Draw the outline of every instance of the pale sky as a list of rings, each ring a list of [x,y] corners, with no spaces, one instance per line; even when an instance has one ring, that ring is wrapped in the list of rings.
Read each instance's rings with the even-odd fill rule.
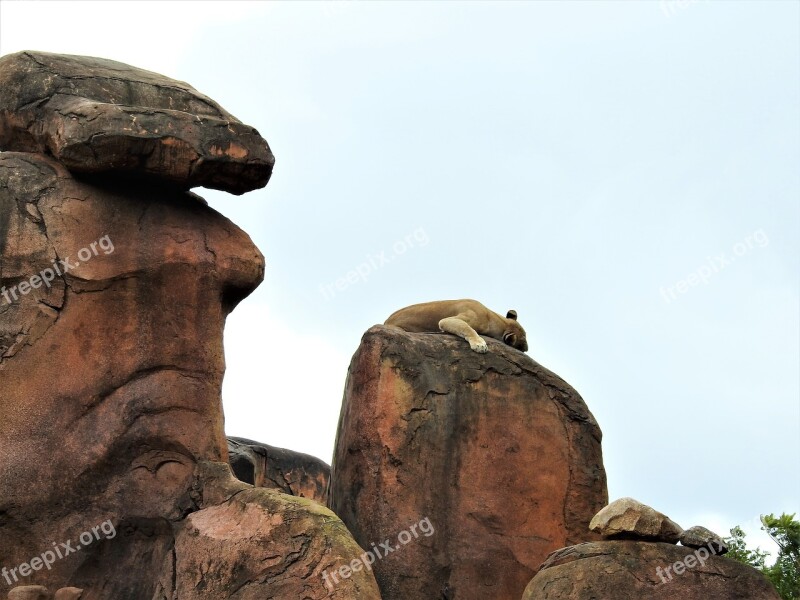
[[[630,495],[666,513],[684,527],[702,523],[722,534],[739,523],[763,549],[776,550],[758,530],[758,514],[800,511],[800,364],[798,199],[800,195],[800,3],[763,1],[333,3],[311,2],[35,2],[2,0],[0,4],[0,54],[28,49],[111,58],[188,82],[262,133],[276,154],[275,174],[267,188],[239,197],[206,190],[195,190],[250,234],[267,259],[266,282],[230,316],[226,333],[227,373],[223,391],[227,433],[313,454],[330,462],[347,366],[363,332],[401,306],[426,300],[473,297],[502,313],[514,307],[528,333],[529,355],[577,388],[600,424],[611,499]],[[365,277],[339,291],[332,283],[360,267]]]

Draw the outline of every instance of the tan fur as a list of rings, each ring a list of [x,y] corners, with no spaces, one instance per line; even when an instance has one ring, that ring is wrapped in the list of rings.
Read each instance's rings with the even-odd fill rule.
[[[525,331],[516,320],[516,311],[509,311],[508,316],[504,317],[494,312],[475,300],[464,299],[431,302],[413,305],[396,311],[386,320],[385,325],[397,327],[407,332],[436,332],[441,331],[453,334],[463,338],[469,343],[472,350],[481,353],[489,351],[486,342],[479,336],[483,335],[502,341],[521,351],[528,351]]]

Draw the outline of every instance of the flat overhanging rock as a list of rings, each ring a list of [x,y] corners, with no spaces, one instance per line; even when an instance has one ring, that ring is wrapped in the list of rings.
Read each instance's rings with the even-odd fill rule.
[[[266,141],[253,127],[245,125],[212,100],[185,83],[118,62],[99,58],[25,51],[0,58],[0,150],[49,154],[74,173],[91,174],[114,172],[134,174],[159,179],[184,189],[201,186],[239,194],[266,186],[272,172],[274,158]]]

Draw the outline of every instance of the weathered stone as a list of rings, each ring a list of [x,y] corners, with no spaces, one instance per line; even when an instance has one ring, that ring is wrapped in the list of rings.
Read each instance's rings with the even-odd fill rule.
[[[5,565],[19,565],[60,543],[70,542],[74,551],[30,576],[31,584],[85,589],[84,600],[199,598],[204,585],[217,592],[205,597],[246,599],[267,597],[324,598],[328,592],[321,578],[313,576],[317,567],[358,558],[361,551],[335,516],[312,503],[238,483],[229,471],[220,395],[224,366],[222,336],[226,315],[262,281],[264,260],[246,233],[191,194],[141,181],[123,184],[77,181],[60,163],[40,155],[5,152],[0,153],[0,502],[0,555]],[[336,597],[376,600],[379,594],[371,572],[342,583]],[[193,570],[201,552],[215,544],[224,549],[218,572],[206,572],[202,582]],[[265,544],[268,531],[271,567],[255,572],[251,558],[256,538]],[[234,501],[231,486],[248,490]],[[194,534],[204,539],[194,547],[191,541]]]
[[[286,494],[308,498],[326,506],[328,502],[328,485],[331,474],[331,467],[319,459],[309,455],[237,437],[228,437],[229,459],[233,473],[240,480],[251,485],[279,490]]]
[[[598,537],[588,531],[589,519],[607,502],[606,479],[601,459],[601,431],[582,399],[569,385],[523,353],[489,338],[490,353],[477,354],[455,336],[405,332],[377,325],[366,333],[351,362],[344,397],[332,471],[330,504],[366,551],[386,541],[399,548],[373,564],[384,600],[404,600],[454,598],[460,600],[517,600],[546,555],[561,546]],[[435,533],[420,535],[420,523],[427,519]]]
[[[780,596],[763,574],[749,566],[734,560],[713,555],[705,549],[691,551],[683,547],[661,542],[602,541],[565,548],[553,553],[546,561],[526,589],[522,600],[780,600]]]
[[[701,526],[694,526],[683,531],[679,538],[680,543],[684,546],[698,549],[703,547],[707,548],[717,555],[723,555],[728,552],[728,548],[724,541],[720,536],[706,528]]]
[[[323,574],[334,571],[356,559],[363,553],[341,521],[329,510],[316,502],[283,494],[276,490],[254,488],[231,478],[227,466],[217,463],[203,463],[200,468],[203,488],[201,508],[180,523],[175,542],[175,561],[162,571],[159,592],[170,588],[173,576],[179,600],[205,600],[209,598],[235,598],[239,600],[262,600],[266,597],[344,600],[381,600],[373,574],[363,569],[333,585],[326,586]],[[170,600],[172,596],[165,592],[158,600]]]
[[[36,585],[34,586],[21,586],[11,589],[8,594],[8,600],[50,600],[52,596],[46,587]]]
[[[275,159],[266,142],[255,129],[242,123],[213,101],[185,83],[121,63],[99,58],[27,51],[0,57],[0,150],[49,154],[74,173],[128,173],[155,178],[185,189],[202,186],[239,194],[267,185]]]
[[[667,516],[632,498],[625,497],[617,500],[605,507],[592,518],[589,526],[591,530],[609,539],[627,539],[649,541],[661,541],[676,544],[683,529],[671,520]]]
[[[83,594],[83,590],[78,588],[69,587],[67,588],[62,588],[57,591],[54,596],[54,600],[80,600]]]

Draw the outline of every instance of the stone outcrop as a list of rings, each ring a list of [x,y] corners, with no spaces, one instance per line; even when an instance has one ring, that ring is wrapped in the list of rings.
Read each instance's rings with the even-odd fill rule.
[[[52,596],[47,588],[43,586],[20,586],[11,590],[8,595],[8,600],[51,600]]]
[[[377,325],[366,333],[349,367],[332,470],[330,507],[340,516],[363,548],[380,550],[385,541],[393,550],[373,565],[384,600],[455,598],[459,600],[517,600],[547,554],[565,545],[598,537],[587,530],[591,517],[607,503],[606,479],[601,459],[601,431],[580,396],[568,384],[521,352],[488,338],[489,354],[477,354],[455,336],[409,333]],[[418,535],[424,519],[429,520],[432,535]]]
[[[185,83],[111,60],[28,51],[0,57],[0,150],[48,154],[74,173],[129,173],[151,177],[184,189],[201,186],[239,194],[265,186],[272,172],[274,158],[266,142],[254,128],[243,124],[212,100]]]
[[[237,437],[228,437],[229,460],[234,475],[240,480],[255,486],[276,489],[290,495],[308,498],[327,506],[330,465],[313,456]]]
[[[614,501],[597,513],[590,522],[590,529],[608,539],[629,539],[647,541],[661,541],[676,544],[683,529],[665,515],[634,499],[626,497]]]
[[[210,598],[235,598],[239,600],[287,599],[294,598],[350,600],[355,599],[381,600],[372,573],[362,571],[327,588],[323,575],[336,570],[360,556],[362,552],[341,521],[322,505],[307,499],[285,495],[276,490],[256,488],[232,479],[227,466],[217,463],[201,464],[202,493],[199,509],[180,522],[175,538],[174,557],[163,570],[155,600],[172,600],[171,589],[177,589],[180,600],[206,600]]]
[[[358,572],[330,592],[318,572],[355,559],[363,552],[333,513],[310,501],[239,483],[230,472],[220,396],[224,367],[222,334],[227,314],[264,278],[264,259],[247,234],[195,195],[172,184],[171,164],[150,163],[145,167],[163,170],[143,178],[73,177],[54,149],[41,148],[33,131],[26,152],[0,152],[0,516],[1,598],[10,589],[41,584],[50,590],[72,587],[84,590],[81,600],[228,598],[330,598],[376,600],[380,596],[372,573]],[[10,84],[27,91],[18,62],[31,56],[0,60],[4,112],[0,119],[4,143],[24,141],[25,132],[15,125],[35,118],[49,102],[49,91],[28,107],[20,102],[19,115],[9,112]],[[85,85],[76,66],[68,77],[47,67],[41,81],[64,79],[66,87]],[[74,57],[53,57],[51,63],[75,65]],[[174,128],[183,128],[183,104],[175,116]],[[212,129],[218,126],[200,113],[196,120]],[[30,86],[42,75],[34,67]],[[118,82],[110,77],[111,94]]]
[[[58,590],[53,595],[45,586],[19,586],[10,590],[7,597],[8,600],[80,600],[83,594],[83,590],[76,588],[62,588]]]
[[[628,541],[604,541],[582,544],[557,551],[548,558],[526,589],[522,600],[705,600],[781,600],[769,581],[757,570],[734,560],[713,555],[705,549],[693,550],[667,543]]]
[[[682,545],[688,547],[696,549],[706,547],[715,554],[720,555],[726,554],[729,550],[727,545],[720,536],[706,528],[701,526],[694,526],[681,533],[679,540]]]

